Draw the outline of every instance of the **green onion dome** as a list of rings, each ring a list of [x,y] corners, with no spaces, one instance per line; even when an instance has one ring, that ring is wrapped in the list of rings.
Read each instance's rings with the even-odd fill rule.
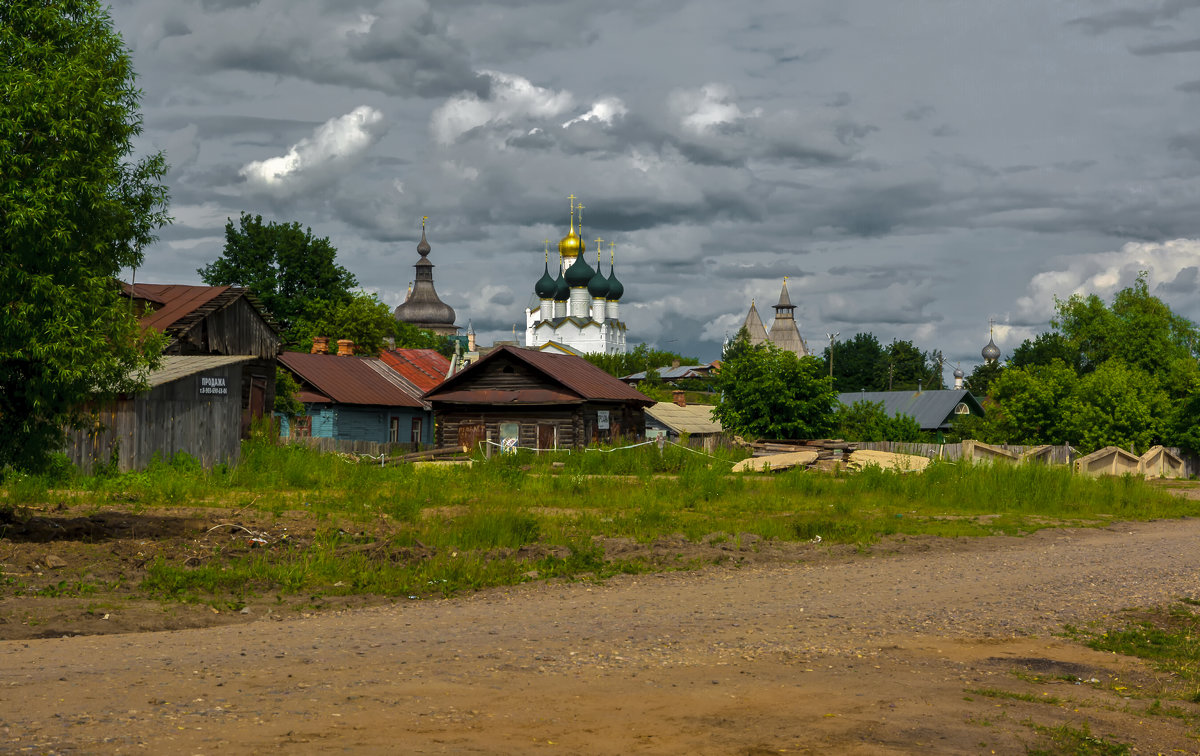
[[[542,277],[535,283],[534,290],[539,299],[552,299],[557,289],[557,284],[555,279],[551,278],[548,272],[548,263],[547,263]]]
[[[623,295],[623,286],[615,275],[615,266],[610,266],[610,274],[608,278],[608,284],[607,299],[611,301],[619,301]]]
[[[589,281],[587,287],[590,295],[594,298],[605,299],[608,293],[609,285],[607,277],[603,275],[598,264],[597,268],[594,275]]]
[[[556,288],[553,297],[554,301],[561,302],[565,302],[569,300],[570,294],[569,287],[565,278],[561,273],[555,281]]]
[[[586,261],[581,253],[575,260],[573,264],[566,269],[565,274],[566,282],[570,288],[575,288],[586,287],[591,280],[595,272]]]

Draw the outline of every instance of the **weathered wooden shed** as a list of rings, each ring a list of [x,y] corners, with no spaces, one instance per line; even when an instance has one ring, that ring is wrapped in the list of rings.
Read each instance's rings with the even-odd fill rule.
[[[245,366],[254,361],[254,356],[188,356],[170,355],[164,357],[162,366],[148,375],[149,390],[121,398],[92,411],[92,426],[69,433],[66,454],[76,466],[89,474],[99,464],[114,462],[119,471],[143,469],[156,456],[167,461],[180,451],[198,459],[203,466],[211,467],[219,463],[235,463],[240,455],[242,406],[239,394]]]
[[[154,329],[169,338],[163,354],[180,356],[197,355],[249,356],[254,358],[244,362],[238,392],[241,402],[240,433],[247,437],[252,421],[269,413],[274,401],[276,361],[280,348],[279,327],[260,301],[248,289],[228,286],[204,286],[165,284],[124,285],[124,290],[139,314],[139,322],[144,329]]]
[[[508,346],[498,348],[425,394],[437,419],[436,442],[439,446],[459,445],[471,449],[483,440],[534,449],[552,449],[643,437],[646,408],[655,402],[582,358]]]

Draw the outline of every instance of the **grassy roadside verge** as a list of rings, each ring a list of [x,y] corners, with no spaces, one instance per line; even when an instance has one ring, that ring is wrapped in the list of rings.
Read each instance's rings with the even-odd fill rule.
[[[172,601],[238,603],[248,596],[441,595],[550,577],[589,577],[696,566],[714,559],[712,551],[688,549],[688,545],[819,542],[867,547],[887,536],[947,536],[1018,535],[1047,527],[1100,525],[1111,521],[1168,518],[1197,514],[1200,506],[1129,478],[1082,479],[1061,468],[934,464],[925,473],[904,475],[872,469],[856,475],[824,475],[798,471],[773,476],[728,474],[738,454],[727,452],[714,458],[678,448],[517,455],[476,461],[473,467],[379,467],[297,446],[278,446],[248,442],[239,466],[205,471],[187,456],[157,463],[140,473],[56,478],[11,477],[0,488],[4,504],[12,511],[69,507],[73,512],[118,510],[152,516],[185,508],[203,510],[229,529],[192,534],[193,548],[149,549],[136,569],[120,578],[151,596]],[[644,546],[607,554],[603,545],[616,540]],[[80,573],[67,584],[87,587],[87,574]],[[12,590],[33,592],[46,587],[27,583]],[[664,541],[679,547],[667,550],[650,548]],[[0,523],[0,539],[12,528]]]

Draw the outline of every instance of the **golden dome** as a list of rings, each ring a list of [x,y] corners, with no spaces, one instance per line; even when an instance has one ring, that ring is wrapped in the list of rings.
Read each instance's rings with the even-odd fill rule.
[[[569,198],[571,202],[570,230],[567,235],[562,238],[558,244],[558,250],[561,257],[575,257],[586,251],[586,245],[584,241],[576,231],[574,223],[576,206],[574,202],[575,198],[572,194]],[[582,223],[582,212],[583,206],[579,205],[581,221]]]

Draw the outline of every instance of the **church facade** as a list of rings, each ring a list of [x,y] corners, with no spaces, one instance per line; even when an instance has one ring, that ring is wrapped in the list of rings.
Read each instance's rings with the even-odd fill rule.
[[[525,346],[535,348],[546,348],[560,345],[584,353],[621,354],[626,353],[626,325],[620,320],[619,304],[625,290],[615,274],[615,257],[610,243],[610,272],[606,277],[602,272],[598,248],[595,269],[586,260],[586,244],[582,237],[582,205],[576,206],[571,195],[570,231],[559,242],[555,277],[549,272],[549,252],[547,247],[543,276],[535,283],[533,298],[526,310]],[[575,225],[576,210],[580,211],[580,227],[577,233]]]

